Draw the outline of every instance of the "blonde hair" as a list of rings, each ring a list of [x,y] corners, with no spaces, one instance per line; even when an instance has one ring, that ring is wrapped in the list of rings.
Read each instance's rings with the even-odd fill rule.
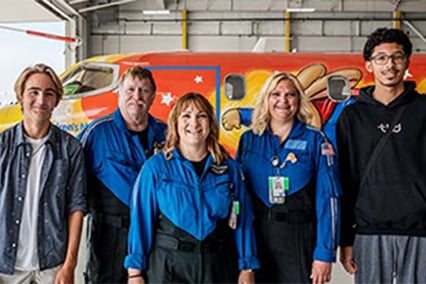
[[[60,79],[53,69],[50,66],[40,63],[32,67],[28,67],[23,70],[16,81],[14,87],[15,92],[17,100],[21,102],[25,89],[25,85],[27,81],[32,75],[37,74],[46,74],[51,80],[55,87],[55,91],[57,98],[56,106],[62,98],[64,92],[62,83]]]
[[[297,91],[297,96],[299,103],[297,114],[297,118],[301,121],[307,124],[311,124],[311,121],[313,117],[313,114],[308,101],[305,95],[301,84],[297,78],[293,75],[289,73],[281,72],[273,75],[269,77],[263,86],[257,98],[255,107],[252,118],[252,129],[255,134],[262,135],[268,126],[270,122],[271,116],[269,110],[268,104],[268,100],[272,92],[276,87],[278,83],[284,80],[288,80],[292,82],[295,87]]]
[[[196,93],[187,93],[177,100],[169,116],[167,134],[164,151],[168,160],[172,157],[172,151],[179,146],[180,139],[178,133],[178,119],[181,113],[185,111],[188,107],[192,105],[199,110],[206,113],[209,121],[210,131],[206,140],[206,146],[207,150],[213,157],[216,164],[220,164],[225,159],[229,157],[229,155],[223,147],[219,143],[219,129],[213,108],[207,99],[200,94]]]

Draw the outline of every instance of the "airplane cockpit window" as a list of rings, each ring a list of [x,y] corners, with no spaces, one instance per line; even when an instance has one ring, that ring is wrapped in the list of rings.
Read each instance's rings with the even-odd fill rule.
[[[225,84],[224,82],[225,90],[225,96],[230,100],[238,100],[243,99],[246,93],[246,82],[244,76],[243,76],[239,74],[229,74],[224,78]]]
[[[92,62],[94,63],[83,63],[77,66],[62,79],[64,88],[64,97],[73,97],[93,95],[115,88],[118,81],[119,65]]]

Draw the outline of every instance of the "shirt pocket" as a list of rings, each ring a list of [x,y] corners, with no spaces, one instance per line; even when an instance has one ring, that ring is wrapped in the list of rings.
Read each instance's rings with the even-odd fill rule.
[[[55,188],[61,189],[65,189],[68,185],[68,180],[70,172],[69,164],[69,160],[65,159],[55,159],[52,166],[52,170],[48,173],[47,174],[51,177],[47,179],[46,187],[50,188],[52,186]],[[64,192],[61,190],[56,193],[58,194]]]
[[[213,185],[206,187],[204,194],[205,204],[207,209],[210,216],[216,216],[222,218],[224,218],[228,216],[230,208],[234,193],[233,192],[233,184],[229,176],[230,175],[221,175],[214,179]]]

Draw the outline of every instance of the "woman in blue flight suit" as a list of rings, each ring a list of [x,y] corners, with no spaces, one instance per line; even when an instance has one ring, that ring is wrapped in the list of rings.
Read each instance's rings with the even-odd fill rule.
[[[153,283],[169,283],[173,282],[190,283],[254,283],[253,269],[259,268],[254,237],[252,205],[240,172],[238,164],[232,160],[218,142],[219,132],[212,106],[203,96],[190,92],[178,99],[169,117],[169,127],[164,151],[154,156],[146,162],[135,184],[131,205],[131,222],[129,236],[129,253],[125,261],[125,265],[129,272],[129,282],[142,283],[146,280]]]
[[[257,272],[256,280],[261,283],[323,283],[331,280],[331,263],[335,261],[340,219],[339,206],[340,184],[337,171],[337,164],[333,147],[323,133],[309,125],[309,121],[312,116],[300,84],[295,76],[287,73],[277,73],[270,77],[265,84],[258,98],[253,115],[251,129],[241,136],[237,153],[237,161],[241,164],[246,180],[248,190],[252,196],[255,215],[254,223],[261,269]]]

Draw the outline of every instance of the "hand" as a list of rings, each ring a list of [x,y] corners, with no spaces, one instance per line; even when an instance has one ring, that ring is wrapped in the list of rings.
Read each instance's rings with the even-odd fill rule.
[[[238,282],[238,284],[254,284],[255,282],[254,276],[254,272],[252,271],[242,270],[239,275]]]
[[[312,266],[311,276],[312,282],[314,284],[322,284],[331,280],[332,263],[331,265],[331,263],[315,260],[314,259]]]
[[[356,265],[353,259],[353,250],[352,246],[347,246],[349,247],[341,247],[340,250],[340,261],[346,271],[350,274],[354,274],[356,271],[357,270]]]
[[[231,108],[224,112],[224,114],[222,116],[222,126],[223,126],[225,130],[230,131],[234,129],[240,129],[241,127],[241,119],[240,114],[238,108]]]
[[[128,282],[126,283],[131,284],[145,284],[144,278],[142,277],[135,277],[137,278],[132,278],[128,279]]]
[[[141,276],[137,276],[139,277],[134,277],[128,278],[128,284],[145,284],[145,281],[143,277]],[[129,268],[128,270],[128,274],[129,276],[136,275],[142,275],[142,271],[138,269]]]
[[[73,284],[74,282],[74,269],[68,266],[66,266],[64,265],[58,272],[55,278],[55,284]]]

